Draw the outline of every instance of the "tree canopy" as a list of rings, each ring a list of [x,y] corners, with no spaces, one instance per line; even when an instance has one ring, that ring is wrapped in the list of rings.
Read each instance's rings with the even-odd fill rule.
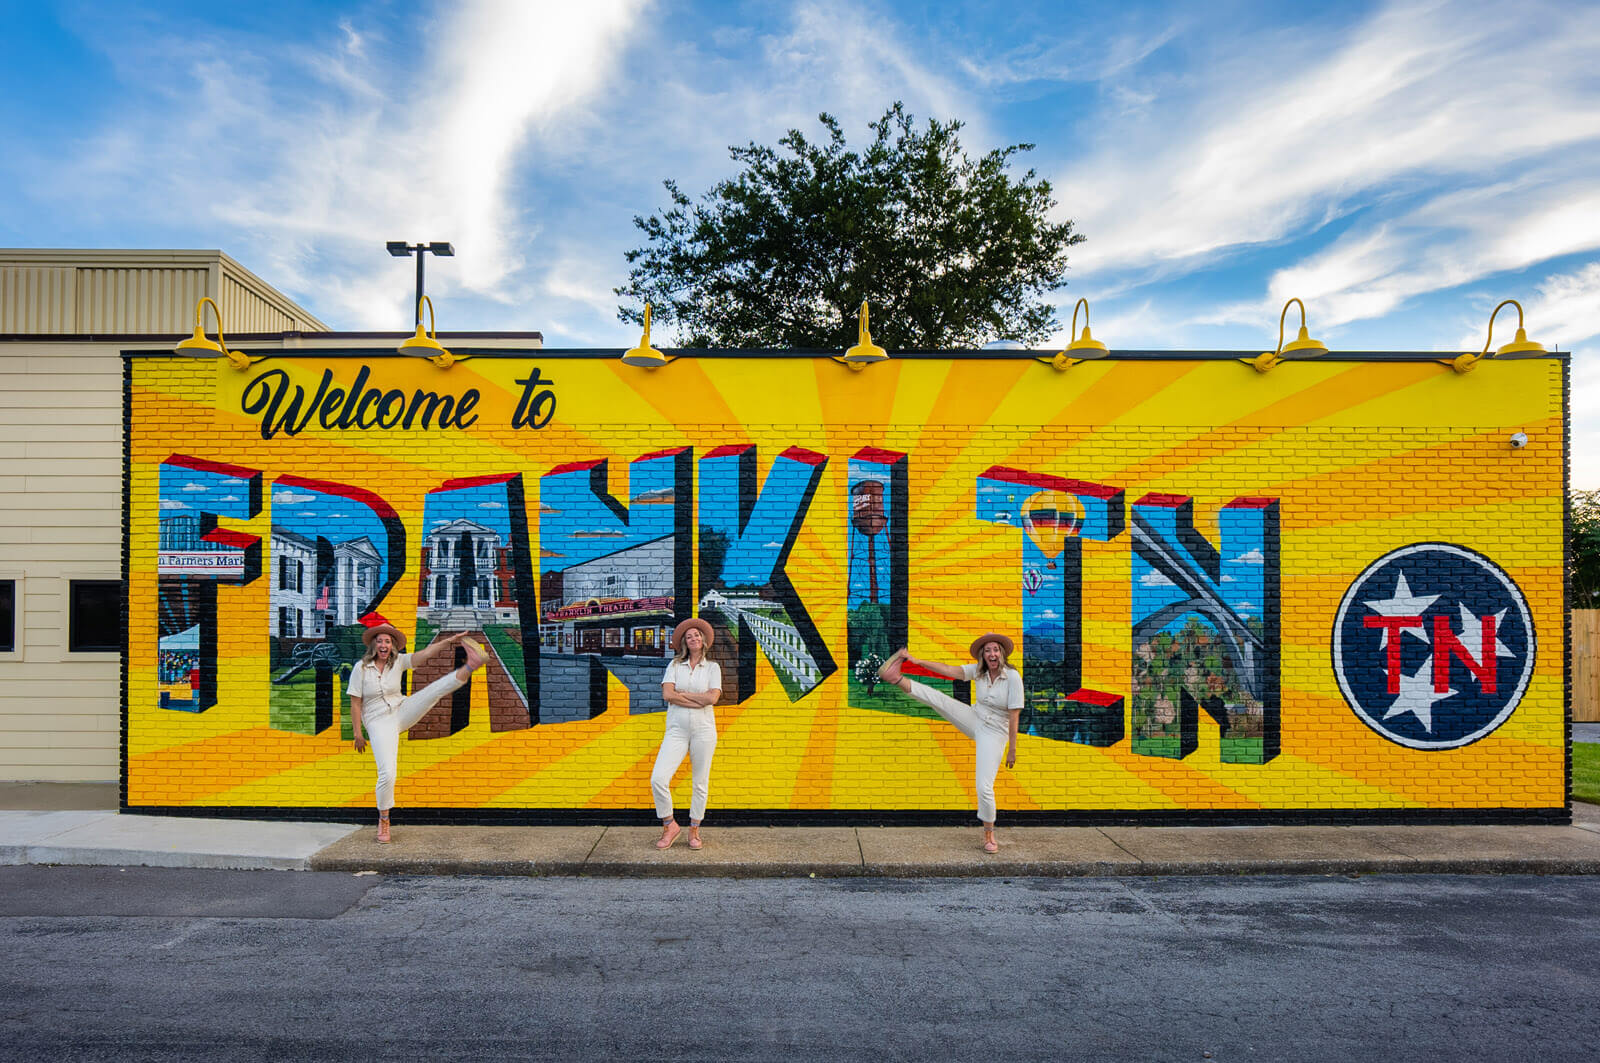
[[[897,101],[871,126],[872,140],[862,151],[849,150],[840,123],[826,112],[818,117],[827,137],[818,144],[792,129],[774,146],[751,144],[729,150],[743,171],[716,184],[697,203],[667,179],[670,207],[635,223],[645,236],[645,246],[627,252],[629,284],[614,291],[629,302],[619,307],[619,319],[641,323],[644,302],[652,303],[655,322],[674,322],[680,344],[691,347],[838,349],[856,343],[859,306],[869,300],[873,338],[882,346],[900,349],[970,348],[997,338],[1038,343],[1057,329],[1055,307],[1041,296],[1066,285],[1067,249],[1082,240],[1070,220],[1052,221],[1051,185],[1030,170],[1014,180],[1008,173],[1013,156],[1034,146],[1019,143],[970,159],[959,142],[960,121],[916,123]]]
[[[1572,491],[1569,496],[1569,538],[1572,562],[1571,583],[1571,607],[1582,609],[1600,608],[1600,491]]]

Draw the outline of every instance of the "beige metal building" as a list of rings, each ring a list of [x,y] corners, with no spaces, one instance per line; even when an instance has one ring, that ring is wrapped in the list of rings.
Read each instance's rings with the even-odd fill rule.
[[[303,332],[326,333],[327,326],[220,251],[0,249],[0,780],[116,780],[120,770],[120,651],[105,642],[105,611],[120,608],[123,437],[121,351],[131,349],[167,350],[192,332],[196,303],[209,295],[221,308],[230,344],[272,345]]]
[[[0,249],[0,780],[108,781],[119,777],[121,714],[120,664],[123,441],[123,351],[167,351],[193,331],[197,301],[210,296],[221,309],[229,348],[256,351],[313,346],[318,348],[392,346],[411,332],[332,333],[325,324],[220,251]],[[449,334],[441,338],[484,346],[539,347],[538,333]],[[214,337],[215,323],[208,311],[205,330]]]

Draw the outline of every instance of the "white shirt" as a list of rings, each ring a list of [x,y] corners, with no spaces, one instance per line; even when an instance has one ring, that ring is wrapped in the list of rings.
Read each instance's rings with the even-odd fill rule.
[[[1010,712],[1024,707],[1024,689],[1020,672],[1006,665],[999,680],[990,681],[987,667],[980,662],[975,661],[962,667],[963,677],[973,684],[973,707],[979,711],[986,725],[1002,730],[1009,734]]]
[[[347,697],[363,697],[363,711],[368,712],[384,709],[392,710],[398,707],[406,697],[401,688],[403,675],[412,667],[412,653],[402,653],[394,657],[387,669],[380,673],[376,660],[369,662],[358,661],[352,669],[347,684]]]
[[[687,660],[681,661],[673,660],[666,669],[661,683],[672,683],[676,691],[683,693],[705,693],[714,689],[721,689],[722,683],[720,667],[716,662],[703,658],[701,662],[692,668]],[[668,703],[668,708],[687,708],[684,706],[675,706]]]

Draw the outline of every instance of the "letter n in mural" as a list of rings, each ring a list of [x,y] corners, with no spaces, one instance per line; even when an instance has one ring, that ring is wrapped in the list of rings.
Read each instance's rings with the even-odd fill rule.
[[[1187,496],[1147,493],[1133,506],[1132,617],[1133,683],[1133,750],[1140,755],[1181,758],[1198,748],[1198,709],[1203,709],[1220,725],[1222,762],[1264,764],[1279,752],[1279,548],[1277,499],[1237,498],[1219,510],[1220,551],[1193,527],[1193,500]]]
[[[245,585],[259,578],[262,548],[258,537],[217,527],[217,518],[252,519],[261,511],[261,475],[258,471],[174,453],[160,466],[159,491],[158,613],[158,680],[160,708],[200,713],[216,704],[217,668],[217,585]]]
[[[450,480],[425,496],[423,541],[420,547],[416,646],[426,646],[438,636],[464,631],[485,647],[487,658],[484,670],[425,715],[407,734],[413,739],[437,738],[457,733],[467,726],[472,687],[487,682],[491,732],[525,729],[537,719],[539,669],[537,606],[521,474],[505,474]],[[413,681],[418,690],[466,662],[465,650],[457,646],[453,654],[439,654],[414,670]]]
[[[1082,540],[1110,542],[1124,531],[1123,491],[1114,487],[994,465],[977,478],[976,517],[981,520],[1017,528],[1021,533],[1022,644],[1026,702],[1018,727],[1021,732],[1049,739],[1107,747],[1121,741],[1125,728],[1123,695],[1085,688],[1082,683]]]
[[[625,508],[608,490],[606,460],[562,464],[541,478],[540,532],[541,633],[540,724],[589,719],[607,710],[606,671],[617,677],[630,691],[630,714],[664,711],[660,690],[674,618],[688,616],[692,600],[692,449],[678,448],[647,454],[630,463],[629,505]]]
[[[755,646],[762,648],[791,701],[802,698],[836,670],[834,661],[784,568],[828,460],[824,455],[792,446],[776,459],[760,492],[756,487],[756,447],[735,444],[710,451],[700,462],[699,612],[715,629],[714,655],[722,666],[724,701],[741,703],[755,691]]]
[[[318,734],[332,724],[335,701],[341,698],[350,665],[364,653],[359,617],[377,609],[404,571],[405,529],[395,510],[376,493],[349,485],[282,475],[272,483],[271,572],[269,615],[269,723],[271,728],[303,734]],[[341,728],[344,738],[351,738],[348,714],[343,714]]]

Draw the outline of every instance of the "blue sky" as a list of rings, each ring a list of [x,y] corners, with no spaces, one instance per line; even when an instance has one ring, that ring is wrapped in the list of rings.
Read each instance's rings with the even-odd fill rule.
[[[0,245],[221,248],[337,329],[408,328],[413,265],[383,252],[385,239],[453,240],[458,257],[428,264],[443,329],[542,330],[549,346],[628,346],[638,331],[617,321],[613,288],[625,280],[624,251],[639,244],[631,219],[664,206],[663,177],[696,195],[731,172],[728,145],[775,141],[790,126],[817,134],[816,112],[828,110],[855,139],[896,98],[919,117],[962,118],[969,151],[1033,141],[1024,161],[1053,182],[1059,209],[1088,239],[1072,254],[1061,332],[1078,296],[1090,298],[1095,334],[1115,348],[1270,348],[1285,299],[1305,299],[1312,333],[1336,349],[1480,350],[1490,309],[1503,297],[1522,300],[1531,338],[1574,353],[1574,485],[1600,489],[1600,180],[1600,5],[1579,3],[1057,4],[567,2],[157,4],[7,2],[6,151],[0,159]],[[1512,338],[1503,312],[1494,343]]]

